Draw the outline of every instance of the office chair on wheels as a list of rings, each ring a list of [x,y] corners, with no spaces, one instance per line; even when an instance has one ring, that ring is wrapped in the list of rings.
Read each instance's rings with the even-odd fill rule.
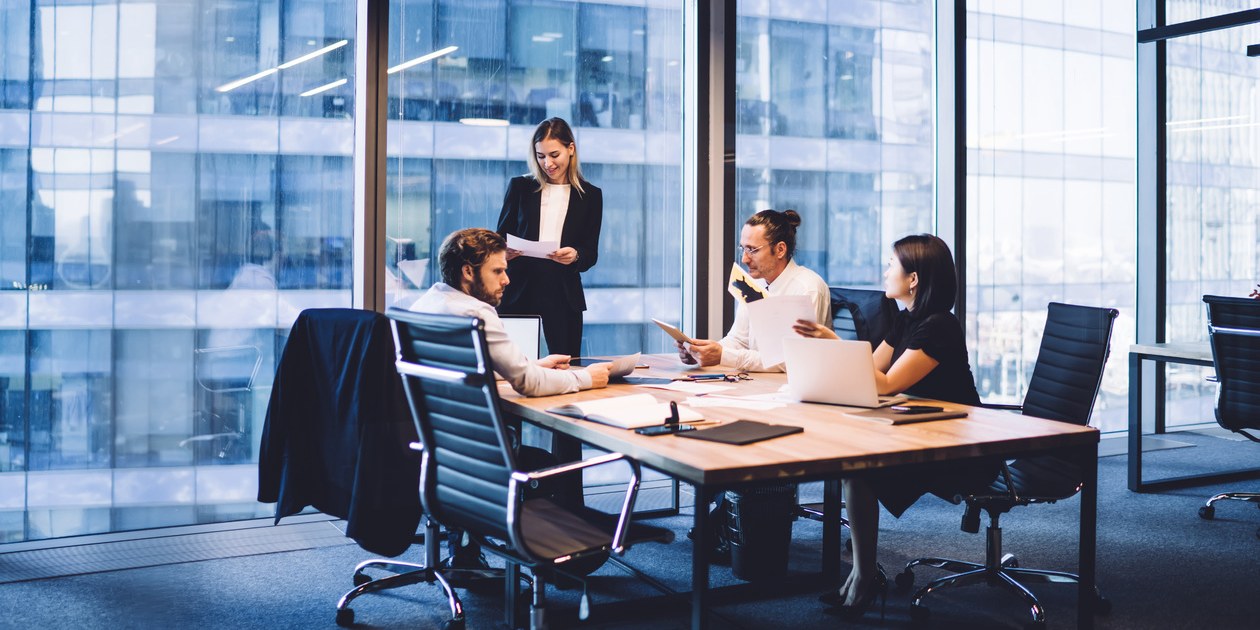
[[[1206,295],[1203,299],[1207,306],[1209,336],[1218,385],[1216,403],[1216,419],[1220,426],[1241,435],[1254,442],[1260,442],[1260,437],[1247,432],[1260,429],[1260,300]],[[1200,517],[1209,521],[1215,517],[1215,503],[1225,500],[1233,500],[1260,503],[1260,492],[1227,492],[1214,495],[1199,510]],[[1255,534],[1260,539],[1260,527]]]
[[[914,583],[914,567],[923,565],[948,570],[955,574],[937,579],[918,590],[912,598],[911,612],[913,620],[924,621],[931,615],[923,602],[928,595],[943,588],[979,583],[1003,587],[1020,595],[1029,607],[1034,627],[1045,627],[1045,613],[1037,598],[1021,581],[1043,583],[1077,583],[1080,578],[1072,573],[1022,568],[1014,554],[1002,554],[1000,516],[1017,506],[1054,502],[1074,496],[1083,485],[1083,475],[1072,461],[1052,455],[1040,455],[1003,463],[1000,477],[987,491],[964,497],[966,507],[961,528],[974,534],[979,531],[981,509],[989,513],[990,523],[986,531],[986,557],[983,563],[932,557],[915,559],[894,579],[899,589],[908,590]],[[982,405],[986,407],[1021,411],[1024,415],[1088,425],[1107,357],[1116,310],[1050,303],[1038,356],[1023,405]],[[1110,602],[1095,588],[1095,610],[1101,615],[1110,611]]]
[[[520,471],[500,404],[482,321],[476,318],[436,315],[389,309],[398,355],[397,363],[422,450],[420,493],[426,515],[444,526],[461,530],[479,542],[483,549],[506,560],[505,613],[509,627],[516,628],[516,599],[521,567],[527,568],[531,594],[529,627],[534,630],[547,628],[546,585],[571,566],[581,566],[585,560],[623,552],[633,543],[651,540],[672,541],[672,531],[636,524],[632,529],[630,519],[641,476],[638,462],[616,453],[530,472]],[[610,515],[579,506],[568,506],[560,497],[546,495],[539,486],[556,477],[623,460],[631,469],[619,516]],[[445,578],[446,570],[438,566],[433,572],[447,593],[452,613],[446,628],[464,627],[462,604]],[[584,592],[583,611],[589,611],[589,600]]]
[[[403,554],[418,540],[417,529],[423,516],[415,486],[420,476],[420,456],[407,446],[417,436],[394,367],[395,354],[389,320],[377,312],[354,309],[307,309],[296,318],[278,365],[261,439],[259,459],[259,502],[276,502],[276,521],[309,507],[346,520],[345,534],[367,551],[393,557]],[[353,575],[354,588],[339,599],[336,616],[337,623],[349,626],[355,616],[348,604],[359,595],[438,579],[432,569],[438,562],[437,527],[426,521],[424,564],[389,559],[369,560],[358,564]],[[505,573],[471,571],[458,574],[459,579],[488,578],[502,580]],[[370,568],[396,574],[372,580],[366,572]]]

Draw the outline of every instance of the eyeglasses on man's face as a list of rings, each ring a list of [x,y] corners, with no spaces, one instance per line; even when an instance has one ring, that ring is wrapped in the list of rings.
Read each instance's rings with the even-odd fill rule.
[[[744,255],[750,257],[755,254],[762,249],[769,245],[769,243],[757,247],[753,247],[745,245],[740,246],[742,251]]]

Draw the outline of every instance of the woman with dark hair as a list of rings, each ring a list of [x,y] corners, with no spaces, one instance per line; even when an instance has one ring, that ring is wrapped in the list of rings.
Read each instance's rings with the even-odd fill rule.
[[[885,294],[906,308],[898,316],[889,335],[873,353],[876,383],[881,395],[902,393],[974,406],[980,403],[971,372],[962,327],[951,310],[955,303],[958,284],[953,257],[947,245],[937,236],[922,234],[904,237],[895,243],[884,276]],[[998,474],[998,462],[982,461],[973,463],[922,466],[906,471],[877,473],[843,479],[842,484],[853,544],[853,569],[839,591],[824,594],[820,600],[833,606],[825,612],[853,620],[863,615],[877,596],[886,597],[887,579],[875,561],[880,503],[897,518],[924,494],[931,492],[951,501],[962,490],[985,488]],[[838,338],[829,327],[799,320],[794,330],[806,337]]]
[[[551,353],[575,356],[581,355],[583,316],[586,306],[580,273],[588,270],[597,262],[602,216],[602,191],[582,177],[574,135],[568,124],[562,118],[550,118],[539,124],[532,137],[528,162],[531,175],[514,177],[510,180],[497,227],[497,233],[535,241],[556,241],[561,246],[545,258],[521,257],[519,251],[508,249],[509,273],[511,280],[498,311],[505,314],[535,314],[541,316],[544,335]]]

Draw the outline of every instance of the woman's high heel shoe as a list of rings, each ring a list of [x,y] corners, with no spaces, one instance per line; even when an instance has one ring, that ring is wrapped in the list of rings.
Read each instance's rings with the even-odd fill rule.
[[[872,606],[877,594],[881,602],[881,609],[880,618],[882,623],[886,609],[886,599],[888,588],[888,582],[886,577],[881,571],[876,577],[874,588],[861,597],[852,605],[839,605],[824,609],[824,613],[838,617],[846,621],[853,621],[863,617]]]
[[[830,607],[841,606],[847,597],[838,590],[832,590],[818,596],[818,601]],[[884,569],[881,564],[877,563],[876,566],[878,572],[877,579],[877,584],[882,583],[887,584],[888,579]]]

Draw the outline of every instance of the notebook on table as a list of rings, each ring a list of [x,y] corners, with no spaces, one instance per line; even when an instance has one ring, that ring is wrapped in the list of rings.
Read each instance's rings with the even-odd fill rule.
[[[736,445],[743,445],[774,438],[804,432],[803,427],[784,425],[776,425],[749,420],[737,420],[731,423],[709,428],[677,434],[678,437],[704,440]]]
[[[924,413],[905,413],[886,407],[858,412],[849,412],[844,415],[851,417],[882,422],[886,424],[898,425],[911,423],[967,417],[968,414],[966,410],[945,408],[940,411]]]
[[[906,396],[879,396],[876,388],[874,364],[870,344],[865,341],[787,337],[782,340],[790,395],[798,401],[871,408],[884,407],[909,400]]]

